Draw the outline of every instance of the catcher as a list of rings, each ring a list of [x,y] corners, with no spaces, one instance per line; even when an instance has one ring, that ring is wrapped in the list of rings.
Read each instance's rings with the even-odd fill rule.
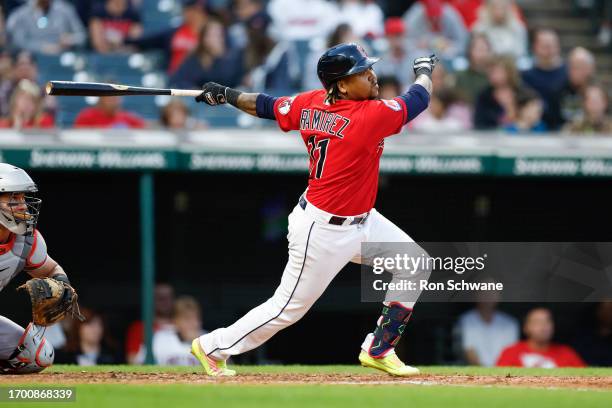
[[[45,241],[36,227],[41,200],[29,195],[37,191],[37,186],[23,169],[5,163],[0,163],[0,291],[16,276],[23,270],[34,277],[18,288],[29,292],[32,301],[33,321],[25,329],[7,318],[0,315],[0,374],[22,374],[39,372],[53,363],[54,355],[53,347],[44,338],[45,327],[60,320],[68,313],[82,319],[77,305],[77,294],[71,286],[66,274],[60,265],[48,256]]]

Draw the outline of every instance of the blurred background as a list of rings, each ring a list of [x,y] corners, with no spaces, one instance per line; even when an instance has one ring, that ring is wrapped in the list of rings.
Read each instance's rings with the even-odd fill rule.
[[[612,1],[606,0],[337,0],[29,0],[0,1],[0,159],[27,169],[38,184],[44,202],[39,225],[53,257],[64,267],[78,291],[89,320],[83,324],[68,321],[48,332],[58,350],[56,363],[95,364],[144,361],[142,306],[143,279],[150,279],[154,314],[153,356],[159,364],[197,364],[186,352],[191,337],[230,323],[272,294],[285,264],[287,216],[307,184],[307,158],[297,134],[282,135],[273,122],[249,117],[232,108],[197,106],[192,99],[160,97],[93,98],[44,96],[43,87],[47,80],[99,81],[153,87],[198,88],[210,80],[247,91],[281,96],[319,87],[315,65],[324,49],[341,42],[360,42],[369,54],[383,58],[376,66],[382,98],[391,98],[406,90],[413,81],[412,59],[435,52],[443,61],[434,71],[431,107],[386,143],[377,208],[418,241],[612,241],[612,122],[609,104],[612,80]],[[612,365],[612,303],[419,304],[397,352],[412,364]],[[359,266],[348,265],[306,317],[261,347],[234,360],[243,363],[354,363],[364,334],[371,330],[380,310],[377,304],[360,303]],[[22,280],[16,278],[0,297],[0,313],[25,326],[30,318],[29,301],[13,291]],[[532,360],[515,359],[525,343],[549,351]],[[322,338],[336,346],[320,347]]]

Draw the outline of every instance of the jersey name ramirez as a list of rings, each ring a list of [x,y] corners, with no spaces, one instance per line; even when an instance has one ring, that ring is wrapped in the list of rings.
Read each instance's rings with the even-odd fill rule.
[[[335,113],[328,112],[316,109],[302,109],[300,119],[300,130],[313,131],[317,131],[341,138],[344,138],[344,131],[350,123],[350,119]]]

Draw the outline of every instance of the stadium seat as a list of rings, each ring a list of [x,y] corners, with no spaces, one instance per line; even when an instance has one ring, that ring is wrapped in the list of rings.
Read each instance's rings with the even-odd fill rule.
[[[51,80],[72,80],[72,75],[75,73],[72,64],[68,64],[62,60],[62,56],[54,55],[36,54],[35,57],[37,63],[39,75],[39,82],[42,84]]]

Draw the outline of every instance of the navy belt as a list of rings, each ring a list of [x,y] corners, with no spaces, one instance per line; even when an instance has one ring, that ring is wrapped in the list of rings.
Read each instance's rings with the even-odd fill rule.
[[[329,220],[328,223],[332,225],[339,225],[337,226],[343,225],[349,217],[332,216]],[[362,224],[367,218],[369,215],[368,213],[366,216],[353,218],[349,225],[353,225]],[[301,196],[299,200],[299,205],[304,211],[308,204],[308,203],[304,197],[305,196]]]

